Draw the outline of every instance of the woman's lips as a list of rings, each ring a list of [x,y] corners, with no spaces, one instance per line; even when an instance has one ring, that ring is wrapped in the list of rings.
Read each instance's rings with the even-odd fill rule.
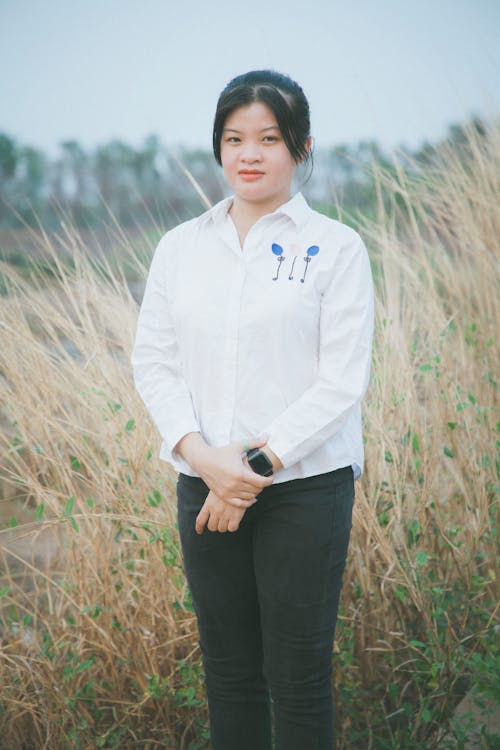
[[[241,179],[245,181],[253,181],[257,180],[265,174],[263,172],[255,171],[249,171],[243,170],[238,173]]]

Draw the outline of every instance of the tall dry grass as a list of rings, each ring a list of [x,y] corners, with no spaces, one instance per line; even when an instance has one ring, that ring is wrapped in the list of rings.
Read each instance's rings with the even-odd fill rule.
[[[175,475],[158,459],[159,439],[133,386],[129,360],[138,309],[119,267],[94,258],[71,227],[62,229],[57,246],[41,230],[36,236],[47,272],[23,277],[7,264],[2,265],[0,376],[2,471],[4,485],[0,609],[0,748],[201,748],[208,745],[195,623],[181,567],[175,520]],[[445,148],[425,170],[378,172],[379,217],[361,230],[371,251],[377,290],[377,315],[372,380],[365,404],[366,470],[358,486],[352,541],[337,635],[335,680],[340,748],[444,748],[447,721],[457,701],[480,674],[488,682],[488,655],[496,624],[499,587],[497,520],[498,356],[500,213],[500,129],[493,126],[485,140],[471,130],[465,155]],[[147,268],[123,236],[121,262],[144,278]]]

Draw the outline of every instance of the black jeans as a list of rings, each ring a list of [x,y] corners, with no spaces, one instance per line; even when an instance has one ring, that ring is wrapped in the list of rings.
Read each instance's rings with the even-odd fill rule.
[[[213,750],[272,750],[272,735],[269,693],[273,699],[275,750],[332,750],[334,739],[331,683],[333,638],[351,527],[354,487],[352,468],[347,467],[319,475],[270,485],[258,495],[258,501],[246,511],[238,530],[233,533],[210,532],[206,527],[201,536],[195,533],[195,519],[209,491],[202,479],[180,473],[177,486],[179,527],[186,574],[197,618],[205,673]]]

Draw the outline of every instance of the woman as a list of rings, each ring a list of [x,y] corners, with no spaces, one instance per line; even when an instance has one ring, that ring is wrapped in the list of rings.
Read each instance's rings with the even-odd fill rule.
[[[311,159],[309,107],[301,87],[285,75],[266,70],[250,72],[233,79],[219,96],[213,130],[214,153],[234,194],[205,213],[167,232],[155,250],[139,316],[132,361],[136,386],[161,434],[160,456],[180,472],[177,487],[179,526],[185,569],[197,617],[207,690],[213,750],[271,750],[273,730],[269,697],[273,704],[275,742],[277,750],[331,750],[333,743],[331,658],[338,603],[350,535],[354,487],[363,465],[360,404],[369,380],[373,321],[373,294],[369,261],[363,241],[354,230],[311,209],[300,193],[290,196],[296,166]]]

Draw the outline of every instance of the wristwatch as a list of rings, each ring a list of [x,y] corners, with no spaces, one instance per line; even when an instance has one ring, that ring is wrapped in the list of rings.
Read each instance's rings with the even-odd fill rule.
[[[270,476],[273,472],[273,466],[271,461],[265,452],[258,448],[255,448],[247,452],[247,459],[254,472],[264,476]]]

